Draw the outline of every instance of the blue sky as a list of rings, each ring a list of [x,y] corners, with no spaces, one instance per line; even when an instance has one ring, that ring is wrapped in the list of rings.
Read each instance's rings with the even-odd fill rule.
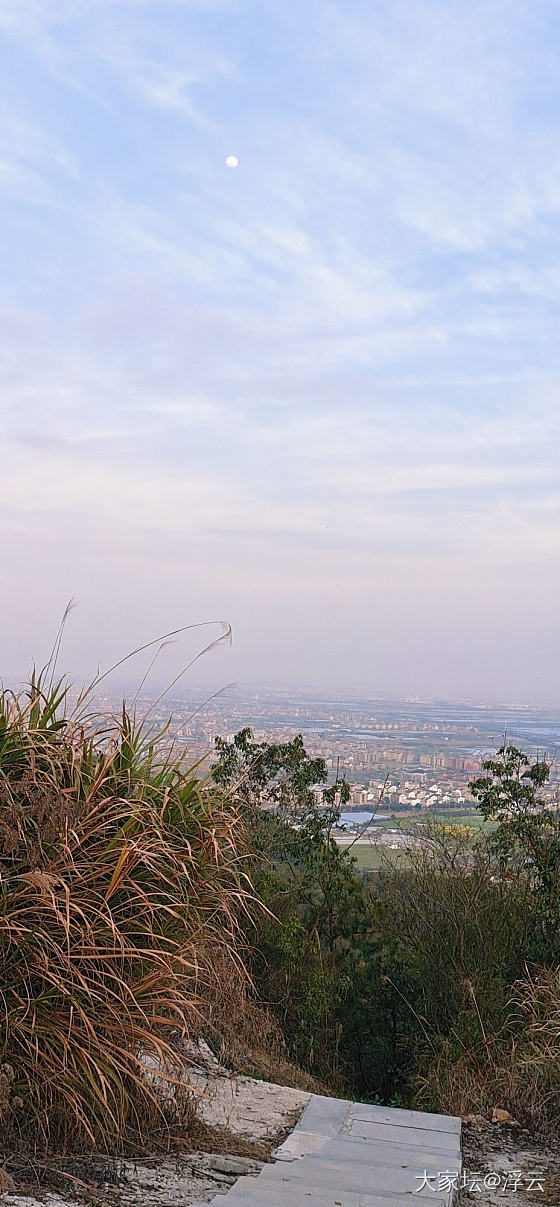
[[[215,681],[277,679],[329,687],[559,701],[557,600],[559,591],[560,11],[554,2],[422,0],[282,0],[0,0],[2,88],[0,103],[3,661],[5,675],[21,674],[31,657],[42,658],[69,596],[78,600],[66,643],[67,666],[76,676],[169,628],[214,616],[231,620],[235,641],[196,672]]]

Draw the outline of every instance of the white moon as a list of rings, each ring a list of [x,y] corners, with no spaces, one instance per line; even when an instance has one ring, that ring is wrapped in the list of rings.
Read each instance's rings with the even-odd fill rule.
[[[236,168],[238,165],[238,158],[232,155],[226,158],[226,165],[231,168]]]

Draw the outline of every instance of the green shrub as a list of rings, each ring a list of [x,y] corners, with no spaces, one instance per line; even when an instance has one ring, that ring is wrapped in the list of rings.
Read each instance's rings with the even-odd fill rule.
[[[328,789],[325,763],[307,757],[300,734],[288,744],[255,743],[250,730],[243,730],[231,743],[217,742],[216,778],[240,803],[246,817],[252,850],[251,876],[268,909],[247,933],[252,944],[251,971],[259,994],[280,1025],[290,1056],[332,1090],[357,1097],[447,1111],[484,1111],[499,1103],[512,1109],[516,1100],[524,1120],[541,1122],[560,1116],[560,1079],[555,1044],[557,976],[554,971],[555,913],[557,909],[557,816],[541,809],[537,792],[549,773],[545,764],[532,765],[520,752],[505,747],[484,769],[492,774],[472,785],[484,816],[498,824],[476,838],[468,828],[435,822],[416,827],[405,861],[383,864],[374,883],[356,876],[351,850],[338,848],[332,833],[346,785],[338,778]],[[541,958],[545,950],[554,967],[535,981],[526,964]],[[551,1024],[544,1027],[543,1004],[546,998]]]
[[[534,897],[534,932],[530,955],[544,963],[558,963],[560,959],[560,814],[557,807],[551,809],[539,792],[549,780],[550,768],[547,762],[536,759],[532,763],[523,752],[510,745],[504,745],[497,751],[496,758],[484,761],[482,769],[488,774],[471,782],[471,790],[484,817],[497,823],[489,841],[504,877],[515,878],[522,874],[529,880]]]
[[[389,941],[381,934],[378,901],[365,880],[357,877],[351,853],[337,846],[332,834],[342,804],[348,799],[348,786],[338,777],[328,788],[325,762],[307,757],[300,734],[287,744],[255,743],[250,730],[244,729],[229,743],[218,741],[214,777],[242,803],[254,854],[250,875],[269,912],[259,915],[248,937],[252,946],[251,971],[258,994],[277,1020],[292,1059],[334,1092],[386,1100],[393,1099],[406,1078],[407,1054],[398,1047],[397,1034],[407,1008],[385,976]],[[323,805],[317,805],[314,790],[322,784]]]

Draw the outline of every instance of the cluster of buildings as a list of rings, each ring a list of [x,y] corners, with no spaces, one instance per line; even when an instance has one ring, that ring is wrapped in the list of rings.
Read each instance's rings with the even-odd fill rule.
[[[156,703],[146,692],[137,702],[137,714],[146,715],[155,732],[171,723],[169,731],[184,748],[186,757],[194,762],[206,758],[211,764],[216,736],[230,741],[241,728],[250,727],[256,741],[288,741],[301,732],[308,755],[324,759],[330,780],[343,775],[351,787],[350,808],[390,813],[429,809],[445,811],[473,804],[468,783],[481,772],[481,762],[500,745],[506,726],[511,739],[532,756],[544,741],[555,747],[560,736],[560,717],[511,706],[509,712],[488,706],[408,700],[330,700],[285,691],[232,689],[214,696],[200,689],[187,699],[165,697]],[[113,701],[107,696],[101,703],[103,709],[120,715],[122,694]],[[550,787],[558,788],[558,771],[554,767]]]
[[[372,780],[367,788],[357,784],[351,787],[349,804],[350,808],[365,810],[380,808],[383,812],[424,808],[439,810],[451,809],[472,803],[472,798],[466,786],[458,786],[449,781],[428,783],[424,786],[413,780],[408,779],[403,782]]]

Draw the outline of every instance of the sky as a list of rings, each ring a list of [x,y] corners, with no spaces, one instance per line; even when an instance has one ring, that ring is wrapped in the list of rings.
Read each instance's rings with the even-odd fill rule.
[[[171,629],[214,620],[230,622],[233,638],[194,664],[190,683],[274,681],[338,690],[560,703],[560,404],[560,7],[553,0],[199,0],[0,0],[1,615],[0,664],[5,684],[46,659],[67,601],[77,601],[65,632],[61,666],[78,679]],[[208,625],[167,648],[153,674],[169,677],[220,630]],[[143,672],[142,658],[126,665],[132,680]]]

